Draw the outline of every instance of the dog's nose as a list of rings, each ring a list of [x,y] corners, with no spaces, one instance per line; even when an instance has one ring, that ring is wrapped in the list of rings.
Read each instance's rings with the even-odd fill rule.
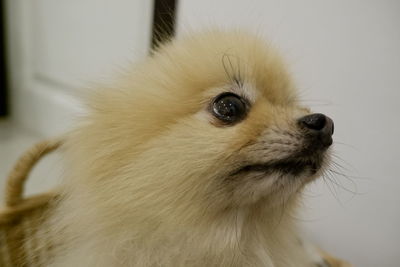
[[[321,146],[327,147],[332,144],[332,137],[334,130],[334,125],[333,120],[323,114],[318,113],[314,113],[303,117],[298,120],[299,125],[303,128],[307,130],[312,136],[316,138],[316,140],[320,140]]]
[[[300,123],[304,125],[307,128],[318,131],[323,129],[326,123],[326,116],[322,114],[316,113],[317,114],[313,114],[305,116],[301,118],[300,119]]]

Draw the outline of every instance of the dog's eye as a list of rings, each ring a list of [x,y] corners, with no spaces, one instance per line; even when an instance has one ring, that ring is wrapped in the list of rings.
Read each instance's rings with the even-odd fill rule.
[[[241,120],[245,117],[246,113],[246,105],[243,99],[239,96],[235,94],[231,93],[223,93],[216,97],[213,103],[212,110],[214,116],[223,122],[228,124],[232,124],[237,122]]]

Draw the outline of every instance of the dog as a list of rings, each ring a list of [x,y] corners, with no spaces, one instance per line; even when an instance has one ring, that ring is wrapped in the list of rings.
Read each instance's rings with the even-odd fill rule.
[[[179,267],[183,266],[204,267],[244,266],[265,267],[297,267],[342,266],[343,262],[331,260],[301,238],[294,217],[305,186],[319,177],[329,162],[334,124],[328,116],[312,112],[298,101],[297,90],[288,70],[277,50],[257,35],[242,31],[211,30],[176,39],[163,45],[150,56],[119,75],[116,81],[93,91],[87,99],[88,112],[68,135],[64,147],[67,165],[67,174],[63,182],[61,196],[44,228],[58,238],[54,242],[58,245],[53,259],[48,261],[47,266],[102,266]]]

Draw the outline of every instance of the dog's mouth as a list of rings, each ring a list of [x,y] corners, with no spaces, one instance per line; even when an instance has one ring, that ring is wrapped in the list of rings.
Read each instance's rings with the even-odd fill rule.
[[[308,171],[314,174],[320,169],[321,165],[319,162],[315,161],[308,160],[304,161],[304,160],[299,161],[295,160],[282,160],[270,163],[266,163],[247,165],[241,168],[234,173],[238,174],[250,172],[262,172],[268,174],[278,172],[282,174],[297,176],[306,171]]]
[[[243,175],[254,172],[258,173],[262,173],[266,175],[270,175],[276,173],[283,175],[300,176],[303,174],[312,175],[316,174],[322,167],[324,162],[324,153],[319,153],[310,157],[306,157],[303,155],[294,156],[284,159],[263,163],[248,164],[235,170],[235,171],[231,173],[231,176]]]

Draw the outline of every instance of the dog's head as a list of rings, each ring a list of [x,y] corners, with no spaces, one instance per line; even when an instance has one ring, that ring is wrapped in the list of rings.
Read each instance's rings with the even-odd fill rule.
[[[297,101],[296,90],[285,67],[276,51],[258,37],[242,32],[224,32],[216,31],[204,33],[172,42],[162,47],[153,55],[124,76],[119,83],[96,94],[91,102],[92,110],[85,125],[76,132],[71,145],[78,152],[73,156],[85,178],[84,183],[94,192],[101,192],[100,201],[113,202],[115,206],[133,206],[142,205],[150,213],[190,213],[196,210],[217,207],[223,209],[265,202],[270,204],[287,199],[298,192],[307,183],[319,175],[329,159],[329,148],[332,143],[333,123],[327,116],[311,112]]]

